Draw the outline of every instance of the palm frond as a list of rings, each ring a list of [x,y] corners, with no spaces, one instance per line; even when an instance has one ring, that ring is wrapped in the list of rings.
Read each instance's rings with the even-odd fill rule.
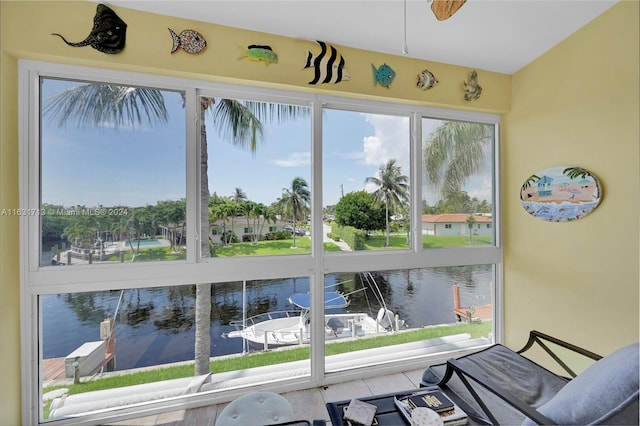
[[[124,86],[98,83],[90,83],[68,89],[46,101],[43,106],[43,115],[57,121],[57,125],[61,127],[70,122],[75,124],[79,127],[109,127],[120,128],[124,127],[135,128],[142,124],[168,123],[168,113],[165,106],[165,101],[161,91],[156,89]]]

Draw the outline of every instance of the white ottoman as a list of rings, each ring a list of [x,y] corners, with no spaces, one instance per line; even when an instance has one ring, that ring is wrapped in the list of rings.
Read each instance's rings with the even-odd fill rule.
[[[293,416],[292,410],[288,401],[283,397],[276,393],[270,392],[252,392],[236,399],[229,403],[216,418],[215,426],[255,426],[275,424],[291,421]]]

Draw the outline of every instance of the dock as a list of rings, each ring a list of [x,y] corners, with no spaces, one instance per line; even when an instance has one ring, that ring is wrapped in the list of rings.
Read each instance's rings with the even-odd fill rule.
[[[102,371],[111,371],[115,369],[115,335],[114,330],[115,322],[113,317],[101,322],[101,334],[102,340],[95,342],[87,342],[65,357],[44,358],[42,361],[42,379],[43,383],[66,379],[74,380],[74,374],[79,377],[88,377]],[[79,363],[74,373],[70,363],[75,360]]]
[[[459,321],[465,321],[471,322],[481,320],[487,320],[492,319],[493,309],[492,304],[488,304],[471,306],[461,306],[460,299],[460,287],[455,283],[452,287],[453,295],[453,301],[454,305],[453,312]],[[492,288],[492,283],[490,283],[490,288]]]

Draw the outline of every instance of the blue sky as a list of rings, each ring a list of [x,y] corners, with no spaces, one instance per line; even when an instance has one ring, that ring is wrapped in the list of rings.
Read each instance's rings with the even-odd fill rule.
[[[43,124],[42,173],[42,202],[63,205],[109,206],[116,205],[141,206],[163,200],[184,198],[186,194],[185,142],[184,111],[179,93],[164,92],[166,104],[171,118],[167,125],[145,126],[134,130],[106,127],[78,129],[74,123],[61,128],[45,119]],[[309,117],[279,124],[267,124],[265,138],[254,154],[245,148],[237,147],[222,139],[208,119],[209,190],[221,196],[231,196],[239,186],[252,201],[270,204],[282,195],[283,188],[289,188],[294,177],[302,177],[311,185],[311,127]],[[405,174],[409,174],[409,121],[407,117],[365,114],[347,111],[325,110],[323,117],[323,206],[337,203],[341,194],[365,189],[364,179],[375,175],[379,166],[394,157]],[[45,79],[43,90],[44,100],[70,83]],[[488,183],[475,177],[468,188],[471,196],[479,196]]]

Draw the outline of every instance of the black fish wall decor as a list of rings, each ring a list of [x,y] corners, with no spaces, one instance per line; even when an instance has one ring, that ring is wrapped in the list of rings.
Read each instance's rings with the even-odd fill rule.
[[[83,47],[89,45],[100,52],[108,54],[116,54],[122,51],[125,47],[126,31],[127,26],[125,22],[117,16],[115,12],[106,5],[98,4],[93,27],[88,37],[84,40],[80,42],[74,43],[67,41],[61,34],[53,33],[52,34],[60,37],[67,45],[75,47]]]
[[[314,79],[308,83],[314,85],[321,83],[330,83],[334,84],[343,81],[350,80],[350,76],[345,69],[345,61],[342,55],[338,53],[337,49],[333,45],[320,41],[316,41],[322,50],[316,54],[308,51],[305,68],[314,68]]]

